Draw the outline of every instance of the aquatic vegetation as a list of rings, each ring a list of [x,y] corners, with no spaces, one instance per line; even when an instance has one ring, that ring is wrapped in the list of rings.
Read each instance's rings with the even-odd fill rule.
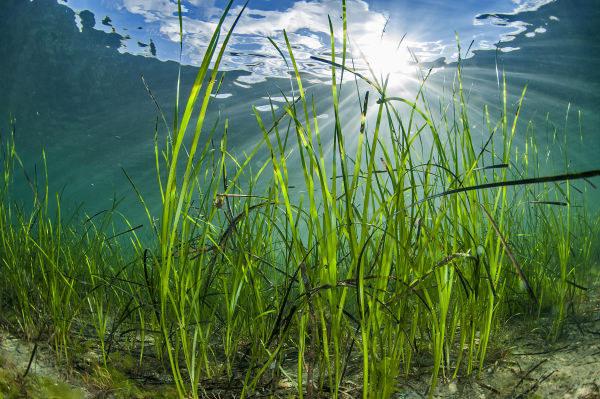
[[[507,82],[500,80],[502,115],[496,120],[483,108],[488,137],[482,147],[475,144],[462,85],[462,65],[459,59],[450,98],[431,100],[426,89],[428,76],[424,73],[420,89],[411,100],[388,93],[386,81],[366,78],[347,66],[345,12],[342,49],[336,48],[331,20],[331,60],[314,59],[331,67],[332,131],[321,128],[313,95],[306,89],[285,31],[285,49],[272,42],[291,69],[293,96],[287,97],[282,115],[273,109],[269,120],[255,111],[261,141],[241,159],[227,151],[228,122],[220,132],[217,123],[205,127],[208,105],[223,79],[217,69],[243,8],[225,35],[220,36],[231,2],[219,20],[185,105],[179,106],[179,87],[174,120],[163,148],[159,144],[158,126],[155,135],[155,167],[163,210],[156,221],[134,181],[129,179],[145,210],[154,235],[151,243],[141,239],[132,225],[124,232],[113,231],[113,217],[122,217],[116,200],[111,208],[91,216],[62,215],[58,193],[51,216],[47,178],[28,180],[33,191],[32,211],[13,203],[9,192],[15,169],[23,168],[11,137],[3,145],[3,174],[0,208],[0,276],[3,320],[29,339],[51,336],[59,361],[71,366],[81,337],[99,341],[98,358],[90,367],[88,379],[108,390],[117,385],[128,395],[143,395],[115,367],[113,353],[127,353],[139,365],[154,357],[170,372],[178,397],[207,397],[206,388],[216,384],[245,398],[260,388],[275,393],[284,382],[300,397],[314,398],[324,392],[333,397],[390,397],[396,390],[398,378],[410,378],[413,363],[431,359],[430,396],[440,380],[482,372],[490,341],[499,325],[517,313],[541,314],[556,306],[553,340],[558,338],[570,303],[584,287],[583,280],[599,250],[592,245],[599,233],[600,223],[576,204],[585,200],[570,189],[576,180],[588,186],[600,170],[570,174],[567,167],[551,176],[540,176],[541,167],[534,135],[524,156],[515,156],[514,141],[526,87],[514,108],[507,100]],[[355,78],[356,104],[341,104],[341,74]],[[299,195],[290,184],[291,168],[300,168],[306,196]],[[353,115],[360,121],[355,127],[343,123],[344,115]],[[324,137],[333,136],[333,154],[326,153]],[[357,145],[351,151],[346,138],[357,136]],[[375,115],[373,124],[366,118],[369,112]]]
[[[75,388],[64,382],[56,381],[51,378],[37,376],[28,378],[15,369],[13,365],[7,360],[0,358],[0,397],[8,399],[27,397],[37,399],[80,399],[85,397],[84,392],[79,388]]]

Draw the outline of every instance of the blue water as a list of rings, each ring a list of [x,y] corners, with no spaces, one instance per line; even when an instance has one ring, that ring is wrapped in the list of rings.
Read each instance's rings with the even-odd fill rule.
[[[109,207],[115,199],[125,198],[120,208],[133,225],[147,222],[138,201],[121,168],[125,169],[139,188],[153,212],[160,207],[154,157],[154,133],[157,111],[142,82],[144,77],[170,123],[172,117],[179,58],[179,33],[175,2],[131,0],[95,1],[89,0],[4,0],[0,23],[0,134],[8,136],[11,118],[15,119],[17,148],[30,177],[42,172],[41,148],[45,149],[51,188],[62,191],[63,205],[71,207],[81,203],[89,215]],[[504,70],[509,86],[509,101],[513,109],[524,85],[529,84],[515,143],[521,147],[528,120],[532,120],[544,155],[551,161],[548,172],[565,173],[565,159],[547,131],[548,120],[557,126],[557,140],[563,144],[567,133],[569,172],[599,169],[600,126],[600,4],[597,0],[517,1],[506,0],[449,2],[432,0],[416,2],[348,0],[350,49],[357,69],[369,74],[361,52],[378,78],[390,73],[390,95],[415,96],[418,83],[414,54],[423,68],[434,68],[427,87],[431,97],[441,96],[453,80],[458,56],[455,33],[461,42],[466,90],[473,113],[473,131],[483,133],[480,113],[483,104],[489,104],[493,118],[499,117],[498,71]],[[210,107],[212,122],[220,113],[220,126],[229,118],[229,149],[241,158],[261,137],[251,106],[255,105],[268,120],[268,95],[278,100],[282,93],[291,94],[287,67],[266,37],[270,37],[284,49],[282,29],[287,31],[310,92],[315,93],[323,131],[327,131],[330,108],[327,66],[310,59],[311,55],[326,57],[330,50],[328,14],[339,39],[341,1],[251,0],[239,23],[222,67],[227,73],[219,95]],[[182,58],[182,91],[186,94],[212,28],[226,1],[183,1],[185,37]],[[17,200],[32,201],[20,170],[15,176]],[[159,118],[159,144],[163,144],[167,133]],[[348,102],[356,100],[356,93],[347,89]],[[234,2],[233,14],[240,11],[242,2]],[[259,167],[265,159],[257,158],[252,166]],[[565,116],[570,103],[569,119],[565,129]]]

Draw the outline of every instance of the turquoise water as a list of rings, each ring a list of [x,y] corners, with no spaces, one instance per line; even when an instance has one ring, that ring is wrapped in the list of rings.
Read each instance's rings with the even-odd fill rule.
[[[42,172],[41,148],[45,150],[52,190],[62,190],[63,205],[71,207],[83,202],[83,209],[90,215],[110,206],[115,199],[125,199],[119,208],[135,226],[146,221],[136,196],[120,168],[125,169],[139,187],[153,213],[160,207],[154,157],[154,128],[158,113],[141,80],[142,74],[171,124],[178,68],[178,32],[172,28],[177,19],[173,2],[155,2],[103,1],[5,0],[0,20],[0,134],[9,135],[11,117],[15,119],[17,148],[30,177]],[[358,69],[368,72],[360,54],[364,53],[376,74],[390,74],[390,95],[414,96],[418,85],[416,66],[409,53],[409,48],[425,68],[434,67],[427,90],[432,99],[442,95],[454,78],[457,53],[454,31],[461,41],[466,90],[473,113],[473,132],[483,134],[479,114],[483,104],[489,104],[493,118],[500,116],[497,72],[504,70],[509,86],[509,101],[513,106],[525,85],[529,85],[515,142],[522,147],[528,120],[534,121],[539,144],[550,163],[543,167],[547,173],[565,173],[565,157],[558,146],[545,143],[555,135],[546,126],[557,125],[556,141],[567,142],[569,172],[599,169],[600,126],[600,4],[596,1],[490,1],[483,7],[475,1],[461,2],[460,8],[431,0],[412,6],[413,2],[349,1],[349,36]],[[258,106],[265,118],[269,118],[267,95],[273,97],[281,112],[280,93],[291,94],[287,68],[266,38],[267,34],[282,46],[282,28],[286,28],[306,77],[310,94],[315,94],[323,131],[328,132],[330,108],[327,67],[309,59],[311,55],[327,57],[327,12],[337,31],[341,5],[339,1],[277,2],[263,0],[250,3],[225,60],[226,76],[219,94],[211,106],[210,125],[220,114],[220,133],[226,117],[229,121],[229,149],[240,158],[261,138],[251,105]],[[204,2],[184,2],[184,25],[189,29],[184,46],[182,76],[184,96],[195,75],[194,63],[201,57],[207,30],[224,5],[222,1]],[[15,198],[30,202],[32,197],[20,170],[15,177]],[[159,118],[159,141],[163,144],[167,133]],[[357,100],[351,87],[344,92],[348,102]],[[592,203],[600,198],[595,189],[591,192]],[[356,117],[348,117],[347,124],[357,124]],[[257,157],[253,166],[257,167],[265,160]],[[569,117],[565,128],[565,116],[569,107]]]

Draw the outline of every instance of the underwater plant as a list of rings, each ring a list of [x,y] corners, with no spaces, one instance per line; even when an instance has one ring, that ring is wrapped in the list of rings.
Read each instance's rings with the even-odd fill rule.
[[[386,80],[367,77],[348,66],[346,5],[343,0],[341,52],[330,18],[331,59],[313,58],[331,69],[329,108],[333,123],[322,128],[314,95],[305,85],[289,39],[284,30],[285,48],[270,40],[290,68],[292,96],[286,96],[283,114],[271,109],[270,120],[254,110],[261,139],[242,159],[227,150],[229,123],[207,125],[208,105],[225,78],[218,68],[244,5],[225,34],[224,23],[233,3],[229,2],[216,26],[185,104],[180,106],[179,80],[172,126],[161,115],[168,133],[163,148],[159,146],[158,122],[155,131],[155,169],[162,205],[160,217],[155,219],[133,180],[124,172],[144,208],[153,237],[150,241],[139,238],[137,225],[119,233],[111,226],[119,203],[76,224],[77,213],[66,219],[61,213],[57,194],[55,217],[48,213],[48,177],[42,182],[29,179],[35,201],[30,215],[11,201],[9,189],[16,163],[25,171],[14,149],[14,136],[4,144],[0,221],[0,275],[3,318],[29,337],[50,335],[62,362],[70,363],[79,334],[93,334],[99,343],[99,359],[89,380],[115,381],[114,351],[133,353],[140,367],[151,355],[169,371],[178,398],[209,397],[208,387],[217,385],[245,398],[262,389],[275,394],[283,382],[299,397],[340,397],[387,398],[396,392],[399,378],[410,378],[414,363],[431,360],[430,398],[439,380],[482,373],[491,339],[501,323],[520,312],[540,313],[549,303],[557,308],[552,338],[557,340],[569,300],[577,296],[600,224],[571,204],[577,200],[570,182],[600,175],[599,170],[541,176],[534,136],[524,157],[514,157],[514,141],[527,87],[513,107],[507,100],[507,83],[501,75],[501,116],[495,121],[484,107],[487,136],[482,147],[475,143],[462,82],[462,61],[459,57],[450,97],[431,101],[426,89],[429,75],[423,71],[421,84],[413,99],[389,94]],[[294,190],[290,175],[299,169],[305,196]],[[356,103],[340,102],[341,92],[356,89]],[[572,240],[585,243],[580,252],[572,253]],[[180,41],[183,48],[183,20],[179,1]],[[332,137],[333,152],[325,148],[327,137]],[[344,85],[344,76],[354,78],[354,85]],[[348,137],[357,137],[356,147],[349,146]],[[342,123],[350,115],[357,124]]]

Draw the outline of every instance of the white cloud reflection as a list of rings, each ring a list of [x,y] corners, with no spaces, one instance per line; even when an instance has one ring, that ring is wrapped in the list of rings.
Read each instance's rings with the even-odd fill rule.
[[[474,49],[492,49],[500,41],[507,42],[523,32],[543,33],[539,28],[535,32],[528,24],[510,16],[526,11],[533,11],[556,0],[495,0],[492,7],[506,13],[477,14],[477,10],[456,7],[455,15],[433,15],[438,26],[420,26],[414,21],[403,21],[407,26],[391,26],[398,22],[390,19],[390,9],[402,10],[401,5],[389,0],[389,9],[375,10],[365,0],[347,0],[349,49],[357,69],[370,76],[372,72],[378,78],[390,74],[404,75],[413,70],[411,51],[420,61],[451,60],[457,56],[454,30],[461,32],[461,40],[476,39]],[[341,50],[342,24],[341,0],[278,0],[278,9],[259,9],[250,2],[235,28],[220,68],[224,70],[246,70],[251,74],[238,77],[236,84],[242,88],[271,76],[281,77],[288,76],[288,66],[268,39],[270,37],[288,58],[283,30],[285,30],[294,52],[294,56],[301,70],[320,76],[329,76],[329,65],[310,59],[311,55],[330,59],[331,51],[329,17],[333,26],[337,54]],[[179,60],[178,47],[180,36],[177,2],[173,0],[114,0],[112,8],[143,20],[146,35],[156,43],[159,58]],[[182,0],[184,36],[183,63],[196,65],[200,63],[222,11],[217,0]],[[243,6],[235,5],[224,22],[224,31],[228,30]],[[79,6],[89,6],[89,0],[69,0],[67,5],[75,9]],[[125,43],[125,51],[138,52],[137,38]],[[128,32],[139,32],[132,26],[128,26]],[[408,33],[401,43],[403,33]]]
[[[514,10],[514,13],[532,11],[538,10],[542,6],[553,2],[556,0],[512,0],[516,7]]]
[[[274,104],[271,107],[271,104],[266,104],[268,105],[255,106],[256,110],[260,112],[264,112],[271,111],[271,109],[276,110],[280,107]]]
[[[342,35],[341,11],[340,0],[294,1],[290,7],[282,11],[247,8],[242,15],[236,27],[221,65],[221,69],[241,69],[249,71],[251,75],[240,77],[238,81],[244,83],[258,82],[269,76],[285,76],[286,64],[277,50],[268,39],[269,36],[287,57],[284,29],[292,46],[295,58],[301,69],[318,74],[329,74],[328,66],[310,59],[312,55],[327,57],[331,50],[329,16],[331,20],[335,37],[339,39]],[[405,42],[400,46],[400,37],[381,35],[388,19],[381,13],[370,10],[368,4],[362,0],[349,0],[347,4],[350,50],[355,60],[355,67],[363,72],[368,73],[368,67],[362,60],[369,60],[369,65],[378,77],[391,72],[399,72],[407,68],[410,57]],[[173,42],[179,41],[179,22],[175,3],[164,0],[123,0],[123,5],[129,12],[143,16],[147,23],[159,22],[159,32]],[[218,13],[206,21],[189,17],[189,9],[185,8],[183,17],[184,35],[184,51],[183,62],[196,65],[200,63],[218,21]],[[225,31],[229,29],[243,7],[237,6],[231,10],[224,24]],[[415,43],[415,48],[421,48],[420,55],[426,57],[435,52],[437,44],[426,49],[427,44]],[[336,42],[339,51],[342,43]]]
[[[211,97],[218,99],[225,99],[230,97],[234,94],[230,93],[220,93],[216,94],[211,94]]]

